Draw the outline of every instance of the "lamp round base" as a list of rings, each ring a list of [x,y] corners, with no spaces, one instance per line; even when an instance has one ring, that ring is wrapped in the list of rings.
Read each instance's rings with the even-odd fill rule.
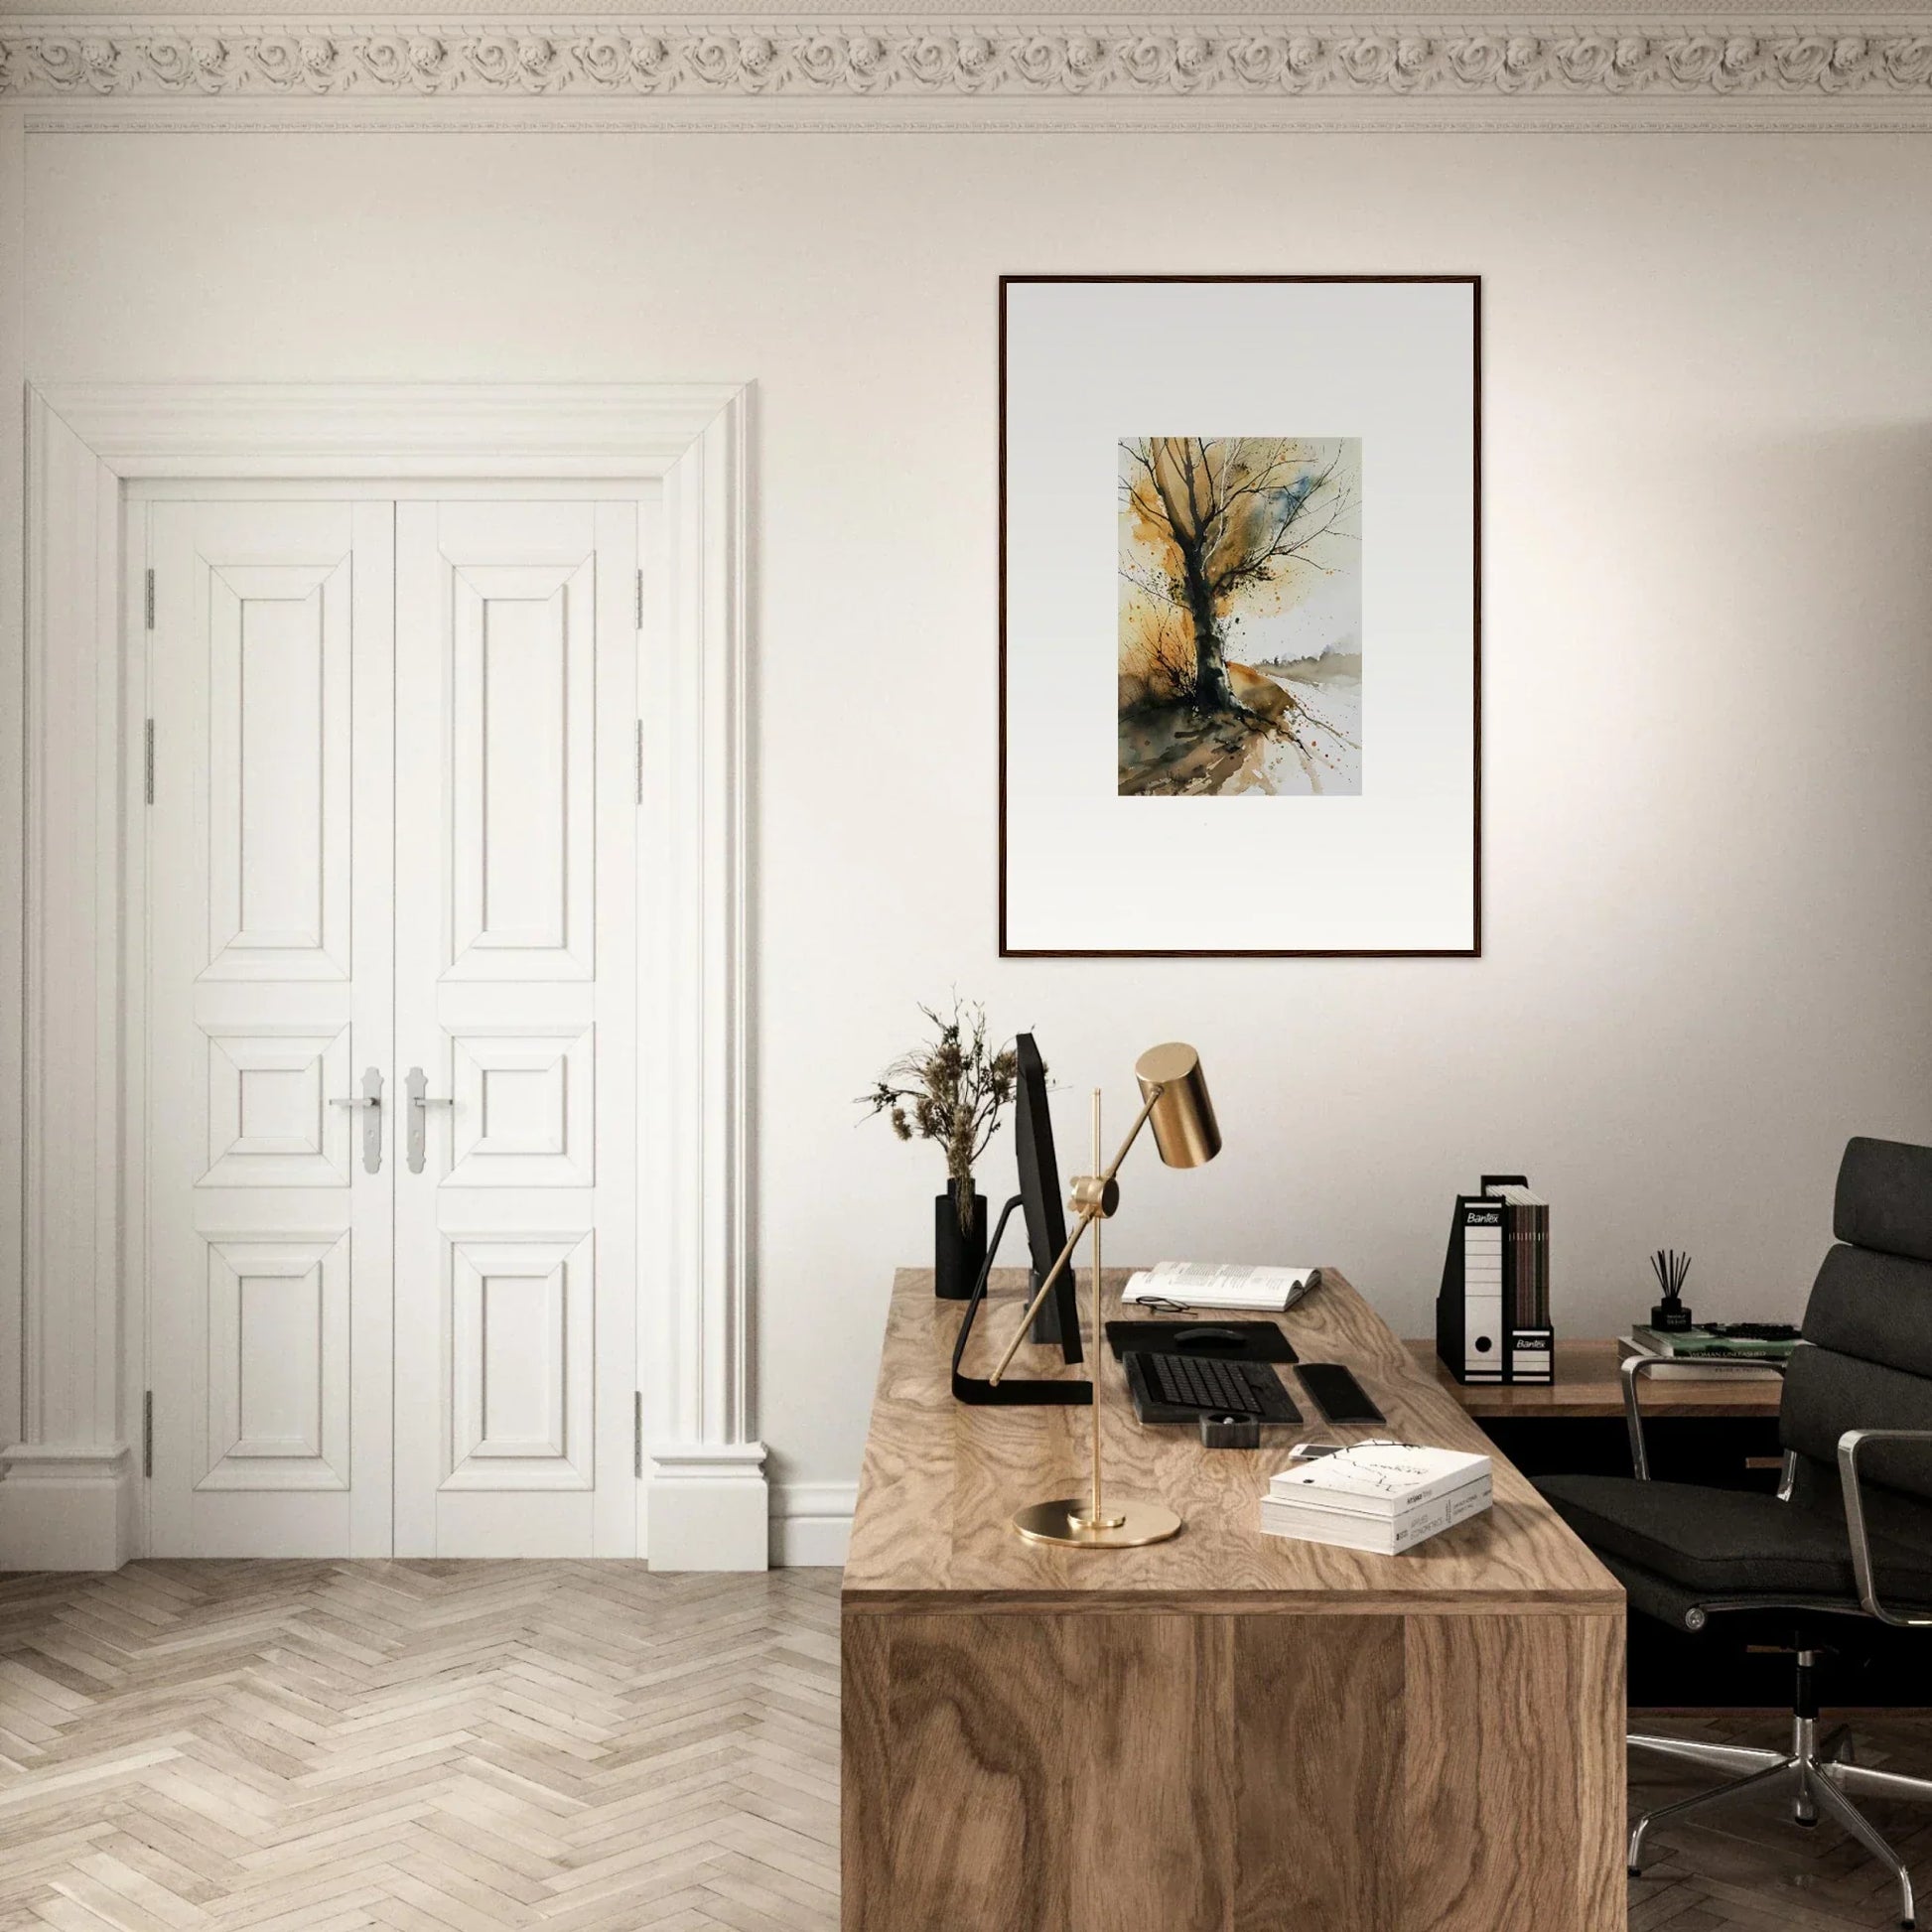
[[[1020,1510],[1011,1520],[1013,1529],[1027,1541],[1083,1548],[1135,1548],[1159,1543],[1174,1537],[1181,1528],[1181,1518],[1163,1504],[1109,1498],[1107,1506],[1110,1515],[1119,1515],[1119,1523],[1091,1526],[1077,1520],[1090,1506],[1090,1497],[1071,1497],[1036,1503]]]

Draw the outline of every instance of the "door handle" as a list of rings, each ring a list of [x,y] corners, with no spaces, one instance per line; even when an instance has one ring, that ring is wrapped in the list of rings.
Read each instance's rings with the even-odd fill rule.
[[[425,1167],[427,1110],[432,1107],[453,1107],[454,1098],[429,1096],[427,1092],[428,1078],[420,1065],[409,1069],[405,1082],[408,1094],[407,1159],[409,1171],[413,1173],[421,1173]]]
[[[383,1147],[382,1120],[382,1098],[383,1078],[378,1068],[371,1066],[364,1071],[362,1095],[330,1099],[330,1105],[363,1109],[362,1134],[363,1162],[366,1172],[372,1174],[380,1172]]]

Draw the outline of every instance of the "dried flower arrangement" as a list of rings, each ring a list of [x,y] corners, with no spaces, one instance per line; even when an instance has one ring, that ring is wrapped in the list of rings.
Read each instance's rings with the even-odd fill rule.
[[[998,1131],[1001,1114],[1014,1097],[1017,1077],[1016,1053],[1010,1044],[995,1051],[989,1048],[985,1008],[956,998],[950,1019],[923,1005],[920,1010],[936,1031],[933,1040],[910,1049],[885,1069],[870,1094],[860,1098],[870,1117],[886,1112],[897,1135],[902,1140],[924,1139],[943,1145],[962,1232],[972,1227],[974,1166]]]

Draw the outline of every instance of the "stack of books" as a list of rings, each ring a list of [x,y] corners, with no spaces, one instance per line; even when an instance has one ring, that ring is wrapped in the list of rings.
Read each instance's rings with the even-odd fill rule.
[[[1388,1443],[1356,1445],[1330,1455],[1300,1461],[1274,1475],[1260,1506],[1264,1533],[1388,1555],[1399,1554],[1487,1509],[1491,1503],[1491,1463],[1487,1455]]]
[[[1657,1358],[1662,1365],[1651,1373],[1669,1379],[1708,1379],[1718,1374],[1733,1380],[1777,1380],[1798,1339],[1798,1331],[1783,1324],[1746,1323],[1700,1326],[1679,1330],[1664,1330],[1645,1325],[1634,1326],[1629,1334],[1618,1338],[1621,1357],[1639,1356]],[[1762,1367],[1714,1369],[1704,1365],[1713,1361],[1762,1363]]]

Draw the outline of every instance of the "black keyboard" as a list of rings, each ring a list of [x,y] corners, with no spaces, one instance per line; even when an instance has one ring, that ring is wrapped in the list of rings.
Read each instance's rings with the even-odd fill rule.
[[[1124,1358],[1137,1406],[1144,1421],[1189,1421],[1200,1415],[1249,1417],[1263,1422],[1292,1424],[1302,1422],[1302,1415],[1270,1364],[1133,1351]]]

